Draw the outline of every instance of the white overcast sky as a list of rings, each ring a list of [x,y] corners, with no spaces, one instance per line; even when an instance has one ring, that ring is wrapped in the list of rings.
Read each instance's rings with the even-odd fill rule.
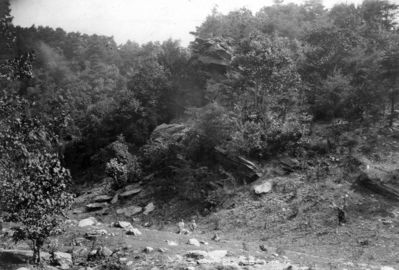
[[[213,7],[217,5],[220,12],[224,13],[244,7],[250,8],[254,13],[262,7],[273,4],[273,0],[11,0],[11,7],[14,18],[14,24],[28,27],[32,25],[43,26],[60,27],[69,32],[71,31],[92,34],[100,34],[114,37],[117,43],[125,43],[128,39],[141,43],[152,41],[161,41],[171,38],[181,40],[183,45],[187,45],[192,38],[189,32],[194,31],[196,26],[200,25],[210,13]],[[349,3],[359,3],[363,0],[323,0],[325,7],[330,7],[336,3],[344,2]],[[287,0],[283,3],[289,2],[302,3],[302,1],[291,1]]]

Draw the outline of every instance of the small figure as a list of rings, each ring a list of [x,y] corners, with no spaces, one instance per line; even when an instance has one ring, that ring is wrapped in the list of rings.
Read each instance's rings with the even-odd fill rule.
[[[178,225],[178,234],[180,234],[184,233],[185,230],[186,232],[185,225],[183,218],[177,225]]]
[[[220,240],[220,238],[216,232],[215,234],[211,239],[214,241],[219,242]]]
[[[197,225],[195,219],[192,219],[191,223],[189,225],[190,230],[193,232],[197,229]]]

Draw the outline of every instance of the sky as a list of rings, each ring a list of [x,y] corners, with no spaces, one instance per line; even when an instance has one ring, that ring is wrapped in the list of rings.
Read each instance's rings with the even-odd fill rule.
[[[219,12],[224,13],[244,7],[255,13],[262,7],[273,4],[273,0],[153,0],[11,0],[11,13],[14,18],[14,24],[27,27],[34,25],[39,26],[49,26],[55,28],[59,27],[68,32],[75,32],[113,36],[118,44],[124,43],[128,40],[144,43],[151,41],[162,41],[170,38],[180,40],[182,45],[186,45],[194,38],[188,32],[195,31],[195,27],[200,25],[216,5]],[[362,0],[324,0],[323,3],[327,8],[341,2],[358,4]],[[303,1],[291,1],[287,0],[283,3],[292,2],[299,4]]]

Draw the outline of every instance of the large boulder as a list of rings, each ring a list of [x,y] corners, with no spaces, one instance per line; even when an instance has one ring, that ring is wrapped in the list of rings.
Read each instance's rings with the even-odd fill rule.
[[[194,42],[193,51],[193,58],[202,64],[207,66],[211,65],[215,66],[226,67],[230,64],[232,57],[232,50],[230,46],[223,40],[218,38],[211,38],[205,39],[201,38],[197,38]]]
[[[183,138],[183,137],[189,129],[188,127],[182,124],[165,124],[165,123],[160,125],[155,128],[151,135],[150,140],[155,141],[161,141],[167,139],[167,140],[171,140],[178,141]]]
[[[62,269],[68,269],[73,265],[72,256],[71,254],[62,252],[55,252],[54,255],[54,262]]]
[[[120,198],[127,198],[137,194],[141,192],[142,189],[140,188],[136,188],[134,189],[128,190],[120,194],[119,195]]]
[[[142,207],[137,206],[133,205],[125,208],[117,209],[117,214],[122,214],[128,217],[130,217],[134,215],[139,214],[141,211],[142,213]]]
[[[268,193],[272,191],[273,186],[273,182],[269,179],[263,179],[260,181],[255,181],[257,182],[253,184],[253,189],[255,193],[259,195]]]
[[[98,203],[107,202],[111,201],[113,197],[108,195],[99,195],[94,198],[94,202]]]
[[[10,250],[0,249],[0,262],[4,264],[11,264],[9,265],[15,264],[15,265],[19,264],[23,264],[30,261],[32,259],[33,255],[33,251],[29,250],[18,250],[14,249]],[[47,260],[50,258],[50,254],[45,252],[41,252],[41,258],[45,260]]]
[[[94,202],[96,203],[91,203],[87,205],[86,204],[86,209],[88,212],[101,210],[107,207],[108,207],[108,203],[106,202]]]
[[[155,206],[153,202],[151,202],[145,206],[143,214],[146,215],[147,215],[153,211],[155,210]]]
[[[80,221],[79,220],[78,226],[80,227],[93,226],[98,223],[97,222],[97,221],[94,217],[90,217],[85,219],[84,219]]]

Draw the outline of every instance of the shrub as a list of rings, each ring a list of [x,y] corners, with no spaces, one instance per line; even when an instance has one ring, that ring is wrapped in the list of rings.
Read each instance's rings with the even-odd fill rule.
[[[40,250],[46,240],[51,234],[55,233],[58,226],[64,215],[63,210],[71,205],[73,199],[72,195],[67,192],[67,186],[70,182],[71,178],[68,170],[62,167],[57,155],[45,152],[37,152],[29,154],[19,168],[12,168],[8,167],[6,172],[1,172],[2,176],[6,176],[1,183],[1,187],[0,196],[3,209],[5,212],[5,221],[18,223],[19,225],[14,228],[15,232],[13,235],[14,240],[18,241],[27,239],[32,241],[34,254],[34,263],[40,262]]]
[[[113,179],[113,187],[116,189],[120,188],[127,184],[128,180],[128,172],[126,164],[124,164],[116,159],[118,158],[112,158],[106,165],[106,174]]]

